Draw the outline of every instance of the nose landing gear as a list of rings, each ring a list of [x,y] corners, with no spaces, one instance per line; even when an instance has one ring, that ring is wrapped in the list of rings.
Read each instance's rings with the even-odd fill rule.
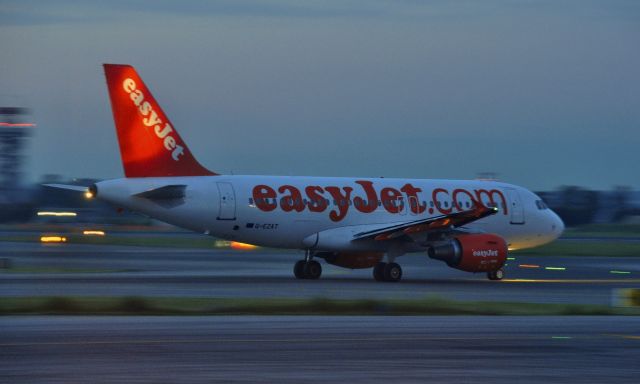
[[[502,269],[497,269],[499,270],[488,272],[487,275],[488,279],[498,281],[503,279],[504,277],[504,270]]]

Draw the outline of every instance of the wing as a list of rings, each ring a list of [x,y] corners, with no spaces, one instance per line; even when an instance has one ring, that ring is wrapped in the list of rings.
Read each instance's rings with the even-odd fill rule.
[[[373,239],[377,241],[381,241],[395,239],[407,235],[446,229],[452,229],[460,227],[498,212],[498,208],[492,207],[479,206],[474,209],[436,217],[397,224],[373,230],[361,232],[354,235],[354,240],[365,239]]]

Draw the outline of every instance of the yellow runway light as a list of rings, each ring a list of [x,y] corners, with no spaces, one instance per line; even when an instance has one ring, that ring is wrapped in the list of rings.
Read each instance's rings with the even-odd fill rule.
[[[230,246],[230,242],[225,240],[216,240],[214,243],[214,247],[217,248],[226,248]]]
[[[37,216],[46,216],[65,217],[76,217],[78,213],[72,212],[63,212],[45,211],[41,211],[37,213]]]
[[[229,246],[233,249],[240,250],[251,250],[257,248],[257,246],[250,244],[232,241]]]
[[[67,241],[66,237],[60,236],[41,236],[40,239],[41,242],[46,243],[58,243],[65,242]]]
[[[105,232],[100,230],[84,230],[83,233],[83,235],[92,236],[105,236]]]

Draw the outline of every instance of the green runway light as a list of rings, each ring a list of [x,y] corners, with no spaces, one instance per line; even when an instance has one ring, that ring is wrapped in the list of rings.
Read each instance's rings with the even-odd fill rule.
[[[564,267],[545,267],[546,270],[561,270],[563,271],[567,269]]]
[[[550,338],[555,339],[570,339],[573,337],[565,336],[553,336]]]
[[[507,257],[507,260],[511,260],[511,261],[515,260],[515,257]]]
[[[612,271],[608,271],[612,274],[629,274],[632,272],[626,271],[622,271],[614,270],[610,270]]]

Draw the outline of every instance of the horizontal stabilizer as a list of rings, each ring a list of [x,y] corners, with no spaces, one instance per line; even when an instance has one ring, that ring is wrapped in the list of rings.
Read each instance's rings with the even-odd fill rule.
[[[84,193],[88,192],[89,188],[85,186],[72,185],[60,184],[43,184],[44,187],[49,187],[53,188],[70,190]]]

